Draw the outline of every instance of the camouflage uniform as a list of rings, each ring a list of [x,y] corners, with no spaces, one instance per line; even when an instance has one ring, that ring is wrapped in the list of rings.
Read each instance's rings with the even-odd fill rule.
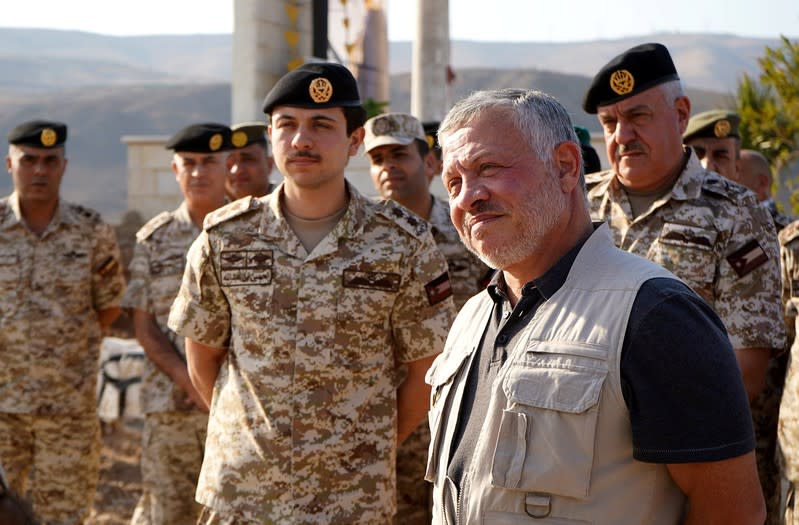
[[[765,208],[757,203],[753,193],[713,172],[704,170],[691,150],[690,158],[670,192],[656,201],[648,211],[633,219],[628,197],[612,172],[606,171],[587,178],[593,220],[609,221],[617,246],[660,264],[682,279],[711,305],[724,323],[734,348],[761,348],[783,349],[785,340],[785,331],[779,306],[779,255],[773,223]],[[765,496],[768,501],[777,487],[773,458],[776,399],[760,395],[751,405],[756,432],[758,465]]]
[[[26,494],[31,467],[35,467],[35,478],[30,487],[35,512],[47,523],[80,523],[88,516],[96,486],[99,463],[99,424],[96,413],[96,386],[100,346],[102,335],[96,312],[117,306],[124,292],[124,276],[114,232],[94,211],[60,200],[53,218],[40,238],[30,231],[22,220],[17,193],[0,200],[0,384],[0,459],[6,470],[11,488],[20,494]]]
[[[308,254],[287,223],[280,208],[283,186],[261,199],[244,198],[205,217],[205,229],[190,250],[182,287],[170,314],[169,326],[181,335],[215,348],[229,348],[214,388],[205,457],[197,491],[198,500],[217,514],[213,522],[321,524],[328,523],[386,524],[395,512],[396,390],[401,379],[398,365],[440,353],[454,314],[445,262],[431,237],[427,223],[390,201],[371,203],[348,184],[349,208],[333,230]]]
[[[430,430],[428,424],[422,424],[414,431],[397,451],[397,512],[394,518],[394,523],[404,525],[429,524],[432,519],[431,507],[432,503],[432,484],[424,480],[430,437]],[[456,308],[460,309],[467,300],[484,288],[490,269],[465,247],[451,221],[448,202],[434,197],[429,220],[432,234],[438,248],[447,260],[452,285],[453,297]]]
[[[785,524],[790,525],[799,525],[799,502],[796,498],[795,489],[799,481],[799,363],[796,358],[799,354],[798,342],[796,338],[796,323],[799,317],[799,221],[795,221],[782,230],[779,235],[781,254],[783,286],[782,295],[785,317],[791,346],[784,386],[784,393],[779,407],[778,450],[782,477],[788,482],[788,491],[785,509]]]
[[[783,213],[778,209],[774,200],[772,199],[768,199],[762,202],[762,205],[767,209],[773,220],[776,228],[778,232],[788,226],[792,221],[790,217]]]
[[[141,464],[143,491],[132,520],[132,524],[173,525],[196,523],[202,506],[193,501],[203,456],[207,417],[203,412],[186,402],[186,393],[150,361],[146,359],[141,392],[142,409],[146,416],[143,435]],[[167,326],[170,307],[178,293],[185,265],[186,252],[201,231],[192,223],[185,201],[179,208],[171,212],[163,212],[151,220],[138,231],[134,255],[130,265],[131,279],[122,303],[124,307],[137,309],[152,314],[158,327],[169,337],[175,350],[185,360],[184,339],[175,335]]]

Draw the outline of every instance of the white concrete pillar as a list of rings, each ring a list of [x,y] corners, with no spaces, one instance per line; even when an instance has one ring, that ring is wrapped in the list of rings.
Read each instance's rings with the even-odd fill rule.
[[[411,113],[423,121],[442,120],[448,110],[447,91],[447,67],[449,63],[449,29],[448,0],[416,0],[416,34],[412,48],[411,103]]]
[[[264,97],[278,79],[288,71],[302,64],[312,51],[312,9],[311,2],[300,0],[292,1],[270,0],[234,0],[234,25],[232,51],[233,76],[231,85],[232,123],[265,119],[261,109]]]

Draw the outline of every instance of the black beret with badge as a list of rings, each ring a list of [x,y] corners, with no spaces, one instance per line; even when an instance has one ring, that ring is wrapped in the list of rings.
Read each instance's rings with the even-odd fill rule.
[[[57,147],[63,145],[67,137],[67,126],[63,123],[54,121],[36,120],[32,120],[23,123],[12,129],[8,134],[8,143],[14,145],[23,145],[42,148],[48,148]]]
[[[263,113],[270,115],[275,107],[281,105],[304,108],[357,107],[361,105],[356,79],[346,67],[340,64],[325,62],[315,62],[304,64],[286,74],[278,80],[266,96],[263,105]]]
[[[596,114],[599,106],[612,104],[638,94],[660,84],[679,79],[675,66],[667,48],[660,43],[649,43],[636,46],[615,57],[602,68],[593,79],[583,99],[583,109],[590,114]]]
[[[719,109],[712,110],[700,113],[690,118],[683,136],[683,140],[687,141],[694,138],[718,138],[735,137],[740,138],[738,127],[740,123],[740,118],[738,114],[729,110]]]
[[[178,152],[203,153],[215,153],[232,149],[231,140],[231,129],[225,125],[216,123],[201,123],[187,126],[176,133],[165,143],[165,148]]]
[[[246,122],[231,126],[231,143],[234,148],[242,148],[252,144],[266,144],[266,136],[267,128],[266,124],[259,122]]]
[[[428,121],[422,123],[428,145],[431,150],[439,150],[440,152],[441,147],[438,138],[438,129],[441,122],[435,121]]]

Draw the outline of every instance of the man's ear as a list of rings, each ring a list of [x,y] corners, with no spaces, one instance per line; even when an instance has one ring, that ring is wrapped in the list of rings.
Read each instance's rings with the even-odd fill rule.
[[[359,127],[350,135],[350,139],[349,156],[355,156],[357,153],[359,148],[363,141],[365,134],[365,130],[363,127]]]
[[[675,100],[674,105],[675,110],[677,111],[680,131],[681,134],[685,132],[690,117],[691,105],[690,99],[686,96],[680,96]]]
[[[561,188],[564,193],[570,193],[579,183],[581,171],[581,151],[579,146],[575,143],[566,141],[557,145],[553,154],[553,162]]]

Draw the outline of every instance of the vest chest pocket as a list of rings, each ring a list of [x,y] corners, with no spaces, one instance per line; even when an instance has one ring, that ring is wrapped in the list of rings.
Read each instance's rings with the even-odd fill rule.
[[[495,486],[516,490],[573,497],[585,497],[589,489],[601,390],[608,373],[602,368],[574,366],[574,356],[546,355],[534,362],[533,366],[516,364],[510,369],[503,386],[509,402],[501,417],[500,427],[492,463],[491,481]]]

